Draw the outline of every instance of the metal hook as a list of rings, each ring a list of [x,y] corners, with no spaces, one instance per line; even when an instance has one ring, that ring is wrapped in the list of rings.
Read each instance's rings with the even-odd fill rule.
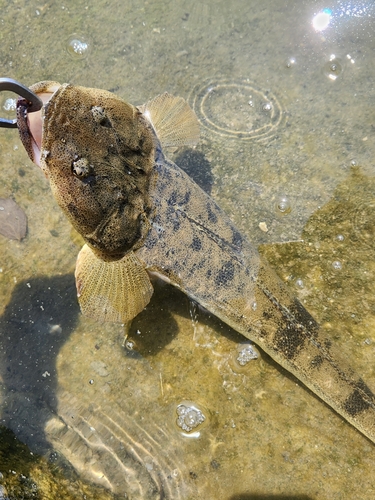
[[[37,111],[41,109],[43,105],[43,101],[34,93],[27,87],[23,85],[15,80],[8,78],[0,78],[0,91],[10,91],[15,93],[25,99],[28,103],[28,112],[33,112]],[[17,119],[11,120],[0,118],[0,128],[17,128]]]

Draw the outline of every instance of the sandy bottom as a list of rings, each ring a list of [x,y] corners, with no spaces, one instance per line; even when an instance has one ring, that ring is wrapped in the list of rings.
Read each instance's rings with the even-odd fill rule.
[[[55,202],[43,174],[29,162],[15,131],[0,129],[0,198],[13,197],[29,218],[26,239],[13,242],[0,235],[0,422],[30,448],[20,445],[4,428],[0,433],[0,497],[33,498],[89,498],[258,500],[263,499],[340,499],[369,498],[375,495],[375,446],[263,354],[242,366],[237,362],[245,340],[180,293],[159,282],[150,305],[134,321],[125,346],[120,326],[101,325],[80,316],[75,296],[73,271],[80,244]],[[166,90],[188,99],[202,123],[202,139],[195,152],[175,151],[171,156],[205,186],[248,238],[254,242],[313,315],[328,329],[343,355],[370,386],[375,387],[374,214],[375,199],[373,122],[374,80],[373,50],[374,10],[370,3],[361,4],[365,16],[337,1],[331,9],[330,25],[323,31],[314,30],[311,23],[318,10],[315,2],[299,1],[165,2],[95,2],[95,6],[81,1],[42,4],[22,1],[11,4],[1,1],[1,75],[15,78],[28,85],[46,79],[108,89],[137,105]],[[8,95],[0,95],[1,116],[13,115],[4,109]],[[178,425],[178,419],[191,427],[190,433]],[[191,412],[181,416],[181,404]]]

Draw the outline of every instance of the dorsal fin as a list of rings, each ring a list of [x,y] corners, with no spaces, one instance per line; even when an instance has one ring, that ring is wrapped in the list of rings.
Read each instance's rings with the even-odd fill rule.
[[[108,262],[101,259],[85,244],[79,253],[77,259],[75,274],[78,300],[83,314],[99,321],[125,323],[132,320],[136,315],[140,313],[149,302],[153,292],[153,288],[147,273],[139,260],[133,252],[126,254],[121,260]]]
[[[185,145],[193,146],[197,143],[200,133],[198,120],[195,114],[188,104],[183,98],[173,96],[166,92],[138,107],[139,109],[151,123],[163,147],[173,147]]]

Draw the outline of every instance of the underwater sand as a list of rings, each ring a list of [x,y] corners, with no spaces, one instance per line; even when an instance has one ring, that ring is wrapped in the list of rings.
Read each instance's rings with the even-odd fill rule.
[[[192,304],[184,295],[160,283],[149,306],[134,320],[127,345],[122,346],[122,327],[98,324],[81,316],[76,302],[73,273],[78,246],[68,223],[54,201],[42,172],[29,161],[15,130],[0,130],[0,198],[13,198],[27,215],[28,233],[21,242],[0,237],[0,422],[30,448],[19,447],[11,456],[12,463],[0,461],[0,482],[11,494],[15,477],[25,498],[60,498],[56,491],[77,498],[188,499],[248,500],[253,499],[354,499],[375,497],[375,446],[263,353],[242,367],[236,362],[243,337]],[[28,85],[46,79],[108,89],[137,105],[166,90],[188,99],[202,123],[202,139],[195,152],[177,151],[172,154],[206,187],[249,239],[255,243],[316,319],[329,330],[336,345],[370,387],[375,388],[374,211],[375,204],[373,63],[375,10],[371,2],[352,3],[337,1],[330,5],[330,25],[321,32],[312,28],[313,17],[328,5],[307,1],[155,2],[80,2],[48,3],[0,1],[0,73]],[[190,435],[176,425],[180,404],[197,407],[206,418]],[[46,458],[32,466],[23,459],[30,451]],[[0,450],[5,454],[10,437],[0,432]],[[14,116],[3,108],[8,94],[0,96],[1,116]],[[106,488],[101,498],[96,487]]]

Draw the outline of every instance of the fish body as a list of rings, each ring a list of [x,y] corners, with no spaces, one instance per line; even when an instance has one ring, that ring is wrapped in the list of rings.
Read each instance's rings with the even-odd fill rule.
[[[163,146],[193,142],[197,135],[197,123],[193,113],[182,100],[165,94],[139,108],[129,105],[109,92],[66,85],[56,87],[43,82],[33,88],[46,96],[41,137],[32,123],[20,123],[19,130],[27,131],[22,140],[30,156],[46,172],[58,203],[86,242],[77,259],[76,280],[79,301],[83,313],[104,321],[129,321],[147,305],[153,292],[150,275],[157,273],[247,338],[253,341],[371,440],[375,443],[375,396],[363,381],[335,355],[330,341],[310,314],[290,292],[247,239],[243,237],[215,201],[196,185],[190,177],[164,155]]]

